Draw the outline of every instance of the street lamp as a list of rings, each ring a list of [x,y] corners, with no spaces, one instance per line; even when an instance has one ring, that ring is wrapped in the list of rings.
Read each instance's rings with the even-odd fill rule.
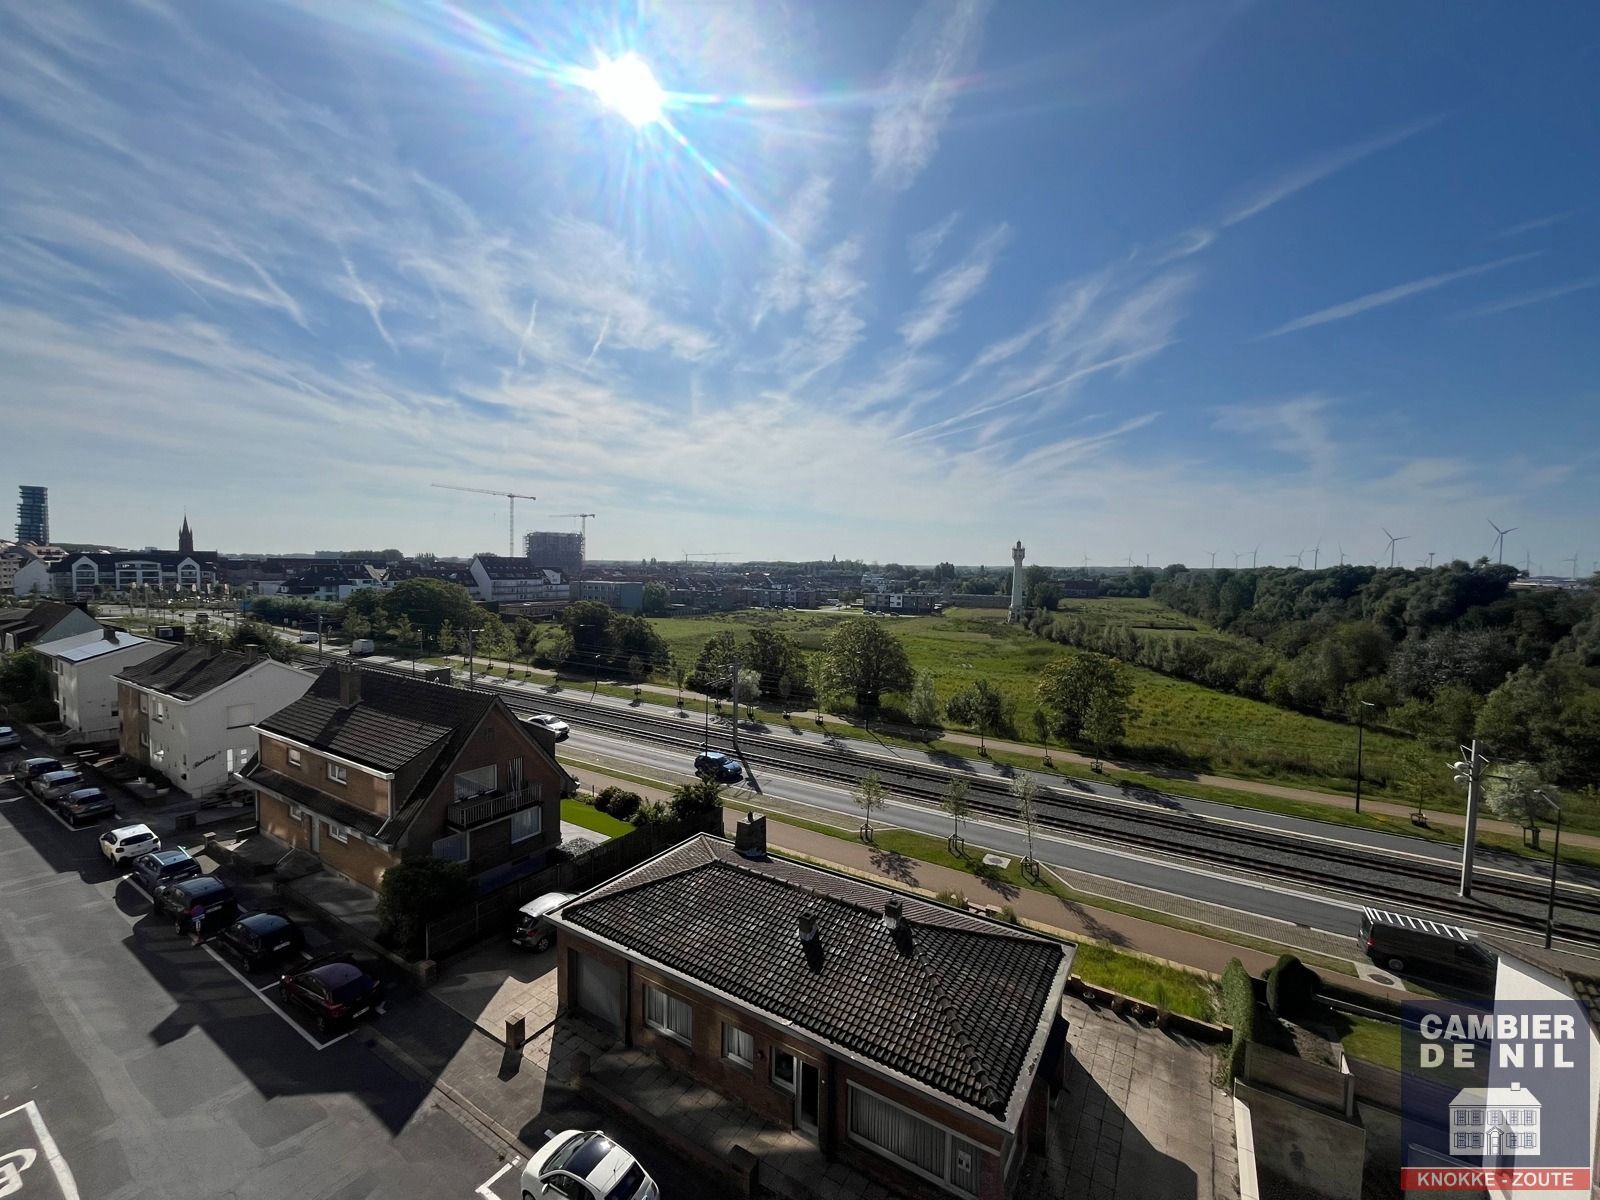
[[[1554,915],[1556,899],[1560,841],[1562,822],[1562,806],[1543,789],[1537,789],[1533,792],[1552,807],[1556,813],[1555,836],[1551,868],[1544,945],[1546,949],[1552,949]]]
[[[1467,809],[1464,830],[1462,863],[1459,894],[1468,898],[1471,894],[1475,847],[1476,827],[1482,779],[1489,761],[1479,755],[1477,739],[1469,745],[1460,747],[1468,757],[1450,764],[1454,780],[1467,788]]]
[[[1357,715],[1358,720],[1357,772],[1354,809],[1358,815],[1361,810],[1361,801],[1363,778],[1362,764],[1363,760],[1364,725],[1364,709],[1377,707],[1374,702],[1358,701]]]

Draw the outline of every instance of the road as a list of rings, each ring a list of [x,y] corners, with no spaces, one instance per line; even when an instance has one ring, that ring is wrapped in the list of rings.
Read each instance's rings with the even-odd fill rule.
[[[324,1040],[275,1004],[272,976],[241,976],[210,951],[176,935],[169,921],[152,917],[146,897],[99,856],[96,839],[103,826],[71,831],[8,780],[12,763],[30,751],[0,753],[0,1067],[0,1194],[21,1200],[237,1198],[241,1200],[445,1200],[517,1200],[517,1152],[462,1115],[429,1085],[391,1066],[366,1027]],[[644,1134],[591,1111],[568,1109],[558,1113],[493,1114],[537,1143],[545,1128],[606,1127],[634,1150],[671,1195],[717,1195]],[[429,996],[411,994],[390,1001],[395,1011],[377,1018],[437,1027],[448,1011]],[[20,1190],[8,1190],[7,1167],[19,1172]]]

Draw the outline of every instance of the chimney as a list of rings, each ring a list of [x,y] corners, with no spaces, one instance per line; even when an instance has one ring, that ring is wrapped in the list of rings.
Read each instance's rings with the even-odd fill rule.
[[[243,650],[246,660],[251,663],[255,663],[260,658],[260,647],[255,645],[246,645]]]
[[[902,903],[898,897],[891,897],[884,903],[882,922],[883,927],[893,933],[901,927],[902,919]]]
[[[118,630],[110,626],[104,626],[102,635],[104,640],[110,643],[115,644],[118,640]]]
[[[360,702],[360,671],[350,663],[340,663],[337,668],[339,673],[339,697],[340,707],[350,707]]]
[[[737,853],[744,857],[754,859],[763,859],[767,857],[766,816],[750,811],[745,818],[741,818],[737,823],[735,829],[734,847]]]
[[[798,915],[797,922],[799,940],[803,943],[811,943],[817,936],[817,917],[813,910],[807,909]]]

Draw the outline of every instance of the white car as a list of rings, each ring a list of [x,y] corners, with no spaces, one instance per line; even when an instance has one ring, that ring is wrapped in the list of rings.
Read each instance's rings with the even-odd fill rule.
[[[613,1142],[601,1131],[570,1130],[560,1133],[550,1133],[548,1142],[530,1158],[522,1173],[521,1188],[523,1200],[658,1200],[660,1194],[656,1183],[631,1154]]]
[[[21,738],[11,726],[0,725],[0,749],[21,747],[22,743]]]
[[[551,714],[527,714],[521,718],[525,723],[542,728],[553,734],[557,742],[565,740],[570,736],[570,727],[568,723]]]
[[[148,826],[143,824],[134,824],[109,831],[100,837],[99,844],[101,851],[112,864],[119,865],[130,863],[139,856],[162,849],[160,840]]]

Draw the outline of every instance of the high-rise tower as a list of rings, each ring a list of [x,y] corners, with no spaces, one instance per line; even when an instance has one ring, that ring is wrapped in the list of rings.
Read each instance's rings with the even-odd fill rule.
[[[48,512],[48,490],[45,486],[21,485],[19,489],[19,502],[17,512],[16,541],[47,546],[50,540]]]
[[[1023,565],[1025,557],[1025,549],[1019,539],[1012,550],[1014,566],[1011,601],[1008,620],[1012,623],[1020,623],[1024,618]]]

